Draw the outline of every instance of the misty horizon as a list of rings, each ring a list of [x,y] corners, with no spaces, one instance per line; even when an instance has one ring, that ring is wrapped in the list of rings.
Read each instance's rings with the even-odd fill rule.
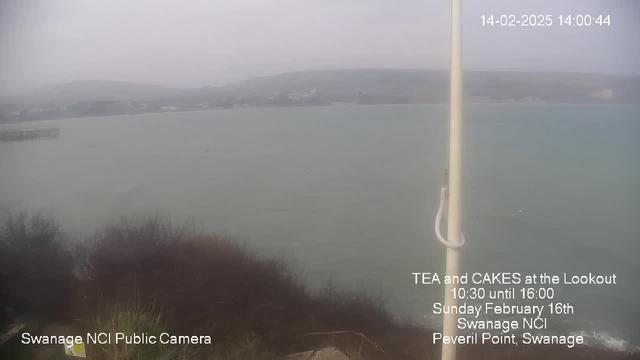
[[[177,88],[215,87],[256,77],[311,70],[358,69],[448,69],[449,9],[448,3],[409,1],[399,6],[381,1],[329,2],[317,3],[286,0],[268,4],[251,0],[215,3],[200,1],[182,4],[171,1],[155,2],[109,2],[55,1],[26,3],[10,0],[0,4],[0,42],[4,50],[0,56],[0,95],[24,94],[48,85],[89,80],[123,81]],[[640,76],[640,45],[633,34],[640,34],[640,26],[636,20],[640,5],[632,1],[623,0],[614,2],[590,1],[555,3],[551,1],[516,3],[501,0],[467,1],[464,6],[464,67],[472,71],[553,71]],[[545,28],[492,28],[481,25],[480,17],[485,14],[514,14],[599,14],[611,16],[611,26],[584,28],[549,27]]]
[[[293,71],[288,71],[245,78],[218,85],[186,86],[181,87],[154,83],[146,83],[128,80],[118,80],[103,78],[89,78],[46,84],[27,92],[4,94],[2,95],[14,96],[27,95],[31,92],[40,90],[59,85],[86,83],[113,83],[134,84],[186,90],[190,89],[213,88],[220,88],[251,80],[274,77],[290,74],[303,73],[341,71],[401,71],[448,72],[449,70],[445,68],[337,68],[333,69],[309,69]],[[625,78],[638,78],[640,75],[631,74],[631,75],[626,74],[568,71],[521,70],[494,70],[472,69],[466,69],[463,73],[523,73],[542,73],[551,74],[555,73],[562,74],[589,75],[598,75],[611,76]]]

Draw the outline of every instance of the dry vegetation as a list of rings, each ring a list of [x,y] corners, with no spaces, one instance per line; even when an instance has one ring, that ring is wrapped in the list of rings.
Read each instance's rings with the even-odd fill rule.
[[[328,345],[337,346],[354,359],[388,360],[439,358],[439,348],[431,344],[430,330],[395,320],[384,307],[384,298],[361,293],[337,292],[329,284],[321,294],[311,294],[298,279],[291,265],[283,259],[258,256],[230,239],[200,234],[187,227],[175,226],[163,219],[153,218],[140,222],[123,220],[106,226],[91,239],[75,242],[66,238],[55,222],[22,214],[7,220],[0,237],[0,275],[2,279],[0,302],[15,308],[17,313],[46,322],[74,323],[82,331],[168,333],[182,335],[210,335],[213,344],[188,347],[165,345],[146,346],[92,345],[87,349],[97,359],[184,359],[247,360],[270,359],[277,355]],[[563,347],[465,346],[460,349],[460,359],[632,359],[632,355],[588,348],[567,349]]]

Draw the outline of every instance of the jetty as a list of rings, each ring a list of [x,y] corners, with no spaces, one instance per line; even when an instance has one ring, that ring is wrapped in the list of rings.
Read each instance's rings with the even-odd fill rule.
[[[39,129],[17,130],[0,130],[0,141],[8,141],[31,140],[45,138],[50,139],[59,137],[59,128],[53,129]]]

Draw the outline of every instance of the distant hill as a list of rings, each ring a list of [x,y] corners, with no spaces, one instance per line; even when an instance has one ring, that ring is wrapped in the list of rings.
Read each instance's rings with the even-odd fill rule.
[[[59,105],[95,101],[125,101],[176,100],[197,102],[206,101],[230,101],[234,99],[245,99],[286,97],[295,94],[320,99],[325,102],[390,103],[444,103],[448,101],[449,77],[447,70],[389,69],[345,69],[341,70],[320,70],[293,72],[270,76],[253,78],[223,86],[185,89],[117,81],[82,81],[59,84],[42,88],[18,100],[12,99],[11,103],[45,104],[55,100]],[[542,72],[506,72],[466,71],[465,76],[465,95],[468,102],[537,102],[570,103],[640,103],[640,77],[631,77],[596,74]]]
[[[219,92],[232,96],[267,96],[278,93],[304,92],[314,88],[318,93],[349,97],[357,93],[372,96],[389,96],[405,99],[411,102],[448,102],[449,75],[447,70],[415,70],[367,69],[365,70],[327,70],[294,72],[271,76],[254,78],[221,87]],[[640,103],[640,77],[631,77],[595,74],[544,72],[505,72],[467,71],[464,78],[467,100],[474,102],[495,102],[534,101],[578,103],[595,102]]]
[[[109,100],[114,101],[135,101],[148,100],[158,98],[181,98],[186,97],[193,93],[193,90],[187,89],[171,88],[153,85],[119,81],[78,81],[73,82],[57,84],[38,89],[29,96],[30,102],[39,103],[45,103],[53,100],[59,103],[68,103]]]
[[[448,72],[437,70],[423,70],[359,69],[345,69],[341,70],[317,70],[285,73],[277,75],[253,78],[224,86],[219,89],[224,93],[232,95],[246,94],[246,96],[263,96],[275,92],[300,92],[315,88],[318,92],[341,95],[350,95],[358,92],[365,93],[395,95],[401,95],[430,90],[439,94],[444,88],[448,88]]]

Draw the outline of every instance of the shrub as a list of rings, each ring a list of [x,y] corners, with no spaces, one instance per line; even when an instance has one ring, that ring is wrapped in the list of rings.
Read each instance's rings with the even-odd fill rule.
[[[360,343],[362,337],[348,333],[361,333],[372,336],[388,333],[396,324],[384,306],[385,298],[364,292],[336,291],[329,287],[320,295],[312,296],[299,281],[292,264],[280,258],[258,256],[230,238],[200,234],[187,227],[177,227],[161,217],[140,221],[123,220],[109,225],[92,240],[87,262],[89,303],[96,304],[123,302],[136,295],[143,306],[153,306],[162,310],[169,332],[184,335],[208,335],[212,337],[216,357],[234,359],[237,354],[250,358],[267,356],[264,349],[277,353],[299,350],[303,347],[324,344],[333,337],[325,336],[299,336],[308,333],[338,330],[349,330],[338,336],[343,343],[355,342],[369,352],[381,353],[374,345]]]
[[[27,315],[44,319],[57,320],[65,317],[69,301],[76,290],[76,282],[73,274],[74,266],[74,260],[68,245],[67,238],[55,221],[36,215],[30,217],[24,212],[14,216],[9,215],[4,225],[0,231],[0,278],[2,282],[0,294],[0,302],[14,309],[17,314]]]
[[[88,284],[90,302],[95,304],[122,301],[130,298],[137,293],[143,305],[156,304],[166,314],[169,327],[174,331],[186,335],[209,335],[220,342],[248,333],[275,338],[293,330],[285,325],[288,319],[301,316],[306,295],[302,286],[298,284],[288,264],[279,259],[257,257],[236,242],[226,238],[202,235],[183,227],[179,228],[162,219],[154,218],[137,223],[126,220],[108,226],[94,238],[87,262],[89,271]]]

